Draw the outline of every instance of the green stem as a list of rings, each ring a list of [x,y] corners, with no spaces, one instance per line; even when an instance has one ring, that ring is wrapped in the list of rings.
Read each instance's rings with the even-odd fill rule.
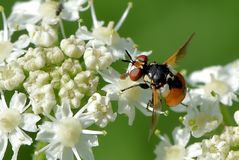
[[[229,111],[229,107],[227,106],[221,105],[220,110],[221,108],[221,112],[223,116],[224,124],[228,126],[236,125],[234,121],[233,116]]]
[[[33,154],[33,158],[31,159],[36,160],[45,160],[46,158],[44,152],[37,154]],[[37,142],[35,146],[35,152],[36,152],[45,146],[47,144],[44,142]]]

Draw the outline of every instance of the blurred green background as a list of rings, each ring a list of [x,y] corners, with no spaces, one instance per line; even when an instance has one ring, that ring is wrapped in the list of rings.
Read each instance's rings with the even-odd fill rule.
[[[189,48],[187,54],[180,64],[177,70],[184,69],[190,72],[212,65],[224,65],[238,58],[239,52],[239,8],[239,0],[232,0],[228,1],[224,0],[139,0],[133,0],[133,7],[125,22],[118,32],[123,37],[131,37],[138,45],[140,50],[152,50],[153,54],[149,57],[151,61],[163,62],[166,58],[185,42],[186,38],[193,32],[197,32]],[[99,139],[100,146],[94,148],[95,160],[151,160],[155,158],[154,152],[155,146],[158,142],[158,138],[154,136],[148,142],[148,136],[150,121],[150,117],[145,117],[141,112],[137,112],[133,126],[128,126],[128,119],[123,115],[118,115],[117,119],[114,123],[110,123],[106,129],[108,133],[106,137],[100,136]],[[98,19],[103,20],[107,23],[112,20],[117,22],[128,4],[129,0],[95,0],[95,7]],[[161,117],[158,126],[161,132],[170,134],[175,126],[179,124],[176,114],[172,113],[167,117]],[[5,6],[7,15],[9,15],[11,7],[15,1],[1,0],[1,5]],[[91,21],[89,13],[83,13],[82,17],[85,23],[91,26]],[[77,26],[67,22],[66,32],[68,36]],[[117,71],[124,72],[126,65],[120,63]]]

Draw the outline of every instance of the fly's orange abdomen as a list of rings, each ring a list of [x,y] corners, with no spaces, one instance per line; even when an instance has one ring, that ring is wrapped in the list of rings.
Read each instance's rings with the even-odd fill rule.
[[[184,77],[179,73],[177,73],[176,77],[177,77],[181,84],[181,86],[180,87],[176,87],[172,86],[172,88],[171,88],[169,93],[165,98],[166,103],[169,107],[173,107],[176,106],[182,102],[185,97],[186,93],[186,85]]]

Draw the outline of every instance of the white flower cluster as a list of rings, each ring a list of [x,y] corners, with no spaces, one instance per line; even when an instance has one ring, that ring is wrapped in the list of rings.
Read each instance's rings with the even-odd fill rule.
[[[4,12],[4,8],[0,5],[0,11],[3,18],[3,30],[0,31],[0,92],[1,96],[0,105],[0,160],[4,158],[5,153],[7,149],[8,140],[10,141],[13,152],[12,160],[18,159],[18,152],[21,145],[30,145],[34,142],[46,142],[44,146],[35,151],[34,156],[39,158],[41,154],[45,154],[45,157],[50,160],[60,160],[75,159],[94,160],[92,148],[99,145],[97,135],[105,135],[106,131],[96,131],[88,129],[94,124],[102,128],[106,127],[108,123],[114,121],[117,115],[113,110],[111,104],[112,99],[109,94],[103,95],[98,93],[98,84],[101,76],[99,73],[107,72],[113,62],[123,58],[125,49],[131,50],[135,50],[133,41],[129,38],[121,38],[117,32],[124,21],[132,5],[130,2],[118,23],[114,27],[111,21],[107,27],[104,26],[102,21],[97,20],[92,0],[67,0],[63,1],[45,0],[33,0],[25,2],[16,2],[8,19]],[[80,20],[80,12],[89,10],[91,12],[93,23],[93,27],[91,32],[86,27],[79,24],[79,28],[72,35],[66,36],[64,30],[63,20],[70,21],[74,21],[78,24]],[[19,36],[16,42],[12,42],[13,36],[15,32],[26,33]],[[12,97],[9,104],[5,101],[6,93],[12,93]],[[36,135],[34,139],[27,135],[24,131],[35,132]],[[128,106],[126,113],[131,112],[135,108]],[[121,105],[120,113],[125,113],[126,108]],[[113,78],[119,78],[118,74],[117,77],[110,76]],[[127,103],[125,98],[123,103]]]
[[[238,101],[239,83],[239,61],[237,60],[225,66],[214,66],[206,68],[200,71],[196,71],[189,75],[188,81],[191,87],[188,91],[186,97],[182,103],[184,104],[171,109],[174,111],[183,113],[184,115],[181,119],[184,126],[183,129],[176,128],[173,133],[174,144],[171,144],[168,137],[159,135],[161,141],[155,149],[156,159],[169,160],[177,158],[179,160],[187,160],[191,159],[206,160],[232,160],[239,158],[239,149],[238,151],[239,141],[238,137],[239,133],[239,129],[238,126],[230,126],[223,124],[223,118],[227,118],[229,117],[223,117],[222,109],[225,112],[229,112],[229,106],[232,106],[234,101]],[[193,144],[186,146],[190,139],[190,133],[194,138],[207,138]],[[235,120],[239,125],[239,111],[236,111],[234,115]],[[215,130],[221,125],[223,131],[222,132]],[[211,138],[207,139],[210,134]]]

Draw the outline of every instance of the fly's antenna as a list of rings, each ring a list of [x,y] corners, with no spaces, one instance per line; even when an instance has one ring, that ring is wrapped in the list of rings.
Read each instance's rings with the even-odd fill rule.
[[[129,52],[127,52],[129,51],[125,49],[126,54],[127,54],[130,59],[131,60],[121,60],[124,62],[133,63],[134,61],[131,56]]]
[[[127,52],[129,51],[125,49],[126,54],[127,54],[130,59],[131,61],[132,59],[132,58],[129,52]]]

